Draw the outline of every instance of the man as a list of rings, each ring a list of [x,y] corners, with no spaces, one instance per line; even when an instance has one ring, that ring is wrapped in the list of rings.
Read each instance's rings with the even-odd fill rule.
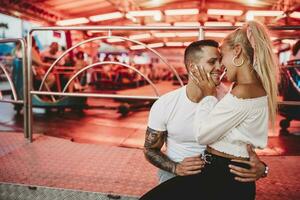
[[[44,50],[41,54],[41,56],[44,62],[51,63],[52,63],[60,56],[61,52],[59,52],[59,44],[56,42],[52,42],[49,47],[48,49]]]
[[[200,154],[204,151],[206,147],[197,143],[193,132],[193,123],[197,105],[203,97],[200,89],[193,81],[189,73],[194,65],[203,66],[206,72],[209,72],[215,84],[218,85],[218,99],[226,94],[222,90],[223,86],[219,84],[221,72],[220,67],[220,55],[218,49],[218,42],[211,40],[200,40],[192,43],[186,48],[184,58],[185,65],[189,75],[188,84],[174,91],[168,93],[159,98],[153,105],[150,111],[149,118],[144,147],[144,153],[147,160],[154,165],[159,168],[159,182],[161,183],[177,175],[180,176],[192,175],[200,172],[205,163],[201,158]],[[258,179],[267,175],[268,168],[257,156],[253,150],[249,147],[248,149],[250,157],[249,166],[250,164],[250,170],[235,166],[231,166],[231,172],[237,175],[236,180],[244,182],[253,181]],[[164,144],[166,144],[166,155],[161,150]]]

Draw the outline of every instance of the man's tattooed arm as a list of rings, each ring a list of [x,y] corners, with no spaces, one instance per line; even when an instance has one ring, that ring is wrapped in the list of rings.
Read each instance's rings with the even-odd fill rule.
[[[162,154],[161,149],[166,139],[167,135],[167,131],[157,131],[147,127],[146,136],[144,146],[144,154],[147,160],[154,165],[159,168],[169,172],[174,173],[176,172],[176,162],[173,161],[169,158],[163,153]]]

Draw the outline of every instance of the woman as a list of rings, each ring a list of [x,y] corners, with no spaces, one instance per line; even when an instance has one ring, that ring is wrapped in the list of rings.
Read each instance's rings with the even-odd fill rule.
[[[47,70],[50,66],[50,64],[43,62],[40,55],[39,49],[37,45],[34,37],[32,37],[32,50],[31,54],[32,60],[33,72],[35,76],[34,78],[39,81],[41,81]],[[20,59],[23,57],[21,49],[21,43],[17,43],[15,48],[12,53],[15,57]],[[47,90],[53,86],[55,82],[55,76],[52,74],[54,73],[50,73],[47,78],[46,80]]]
[[[83,68],[87,66],[87,64],[85,60],[84,59],[84,52],[82,51],[80,51],[76,53],[76,59],[75,66],[76,72],[80,71]],[[80,74],[79,77],[76,78],[74,85],[75,89],[80,91],[84,89],[86,86],[85,87],[86,81],[86,72],[84,72]]]
[[[201,66],[193,71],[190,75],[199,87],[203,97],[198,106],[198,112],[202,114],[196,114],[194,128],[197,140],[201,144],[207,144],[207,149],[203,156],[206,163],[204,168],[201,173],[189,176],[176,177],[160,185],[144,195],[141,199],[151,199],[155,200],[172,199],[207,199],[255,199],[255,182],[251,182],[245,183],[235,180],[234,175],[230,173],[229,164],[235,164],[246,167],[249,156],[247,152],[247,143],[257,148],[263,148],[267,145],[268,127],[268,118],[273,124],[275,119],[277,92],[275,74],[276,63],[267,31],[263,25],[254,21],[250,21],[244,26],[235,30],[225,38],[221,47],[222,60],[222,64],[226,67],[228,80],[234,82],[232,89],[227,93],[223,99],[218,102],[215,96],[216,93],[215,86],[210,75],[205,72]]]
[[[41,81],[46,73],[48,69],[50,66],[51,65],[47,63],[42,60],[39,49],[34,38],[32,36],[32,55],[31,53],[32,60],[32,64],[33,68],[32,68],[34,76],[36,77],[34,77],[37,81]],[[49,91],[51,90],[52,86],[54,86],[56,79],[55,81],[55,77],[53,73],[50,73],[47,78],[45,82],[45,89]],[[47,99],[47,97],[42,97],[45,99]]]

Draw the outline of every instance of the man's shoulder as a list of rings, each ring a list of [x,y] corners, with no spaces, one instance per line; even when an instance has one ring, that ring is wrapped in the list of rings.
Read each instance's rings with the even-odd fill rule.
[[[178,98],[181,93],[181,91],[186,87],[181,87],[166,93],[159,97],[159,99],[157,99],[152,107],[152,109],[156,109],[154,110],[161,109],[165,109],[170,106],[171,106],[175,103],[176,103]]]
[[[173,101],[177,99],[175,98],[178,97],[181,93],[181,91],[185,89],[185,86],[184,86],[182,87],[181,87],[166,93],[164,95],[160,96],[158,100],[156,101],[159,101],[168,103]]]

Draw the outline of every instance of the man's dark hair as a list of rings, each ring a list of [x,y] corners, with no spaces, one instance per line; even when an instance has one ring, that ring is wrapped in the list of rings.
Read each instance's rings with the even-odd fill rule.
[[[202,50],[202,48],[205,46],[209,46],[218,48],[219,46],[218,42],[217,42],[214,40],[201,40],[193,42],[185,49],[184,58],[184,63],[187,69],[190,64],[196,62],[198,58],[199,60],[199,52],[201,56]]]

